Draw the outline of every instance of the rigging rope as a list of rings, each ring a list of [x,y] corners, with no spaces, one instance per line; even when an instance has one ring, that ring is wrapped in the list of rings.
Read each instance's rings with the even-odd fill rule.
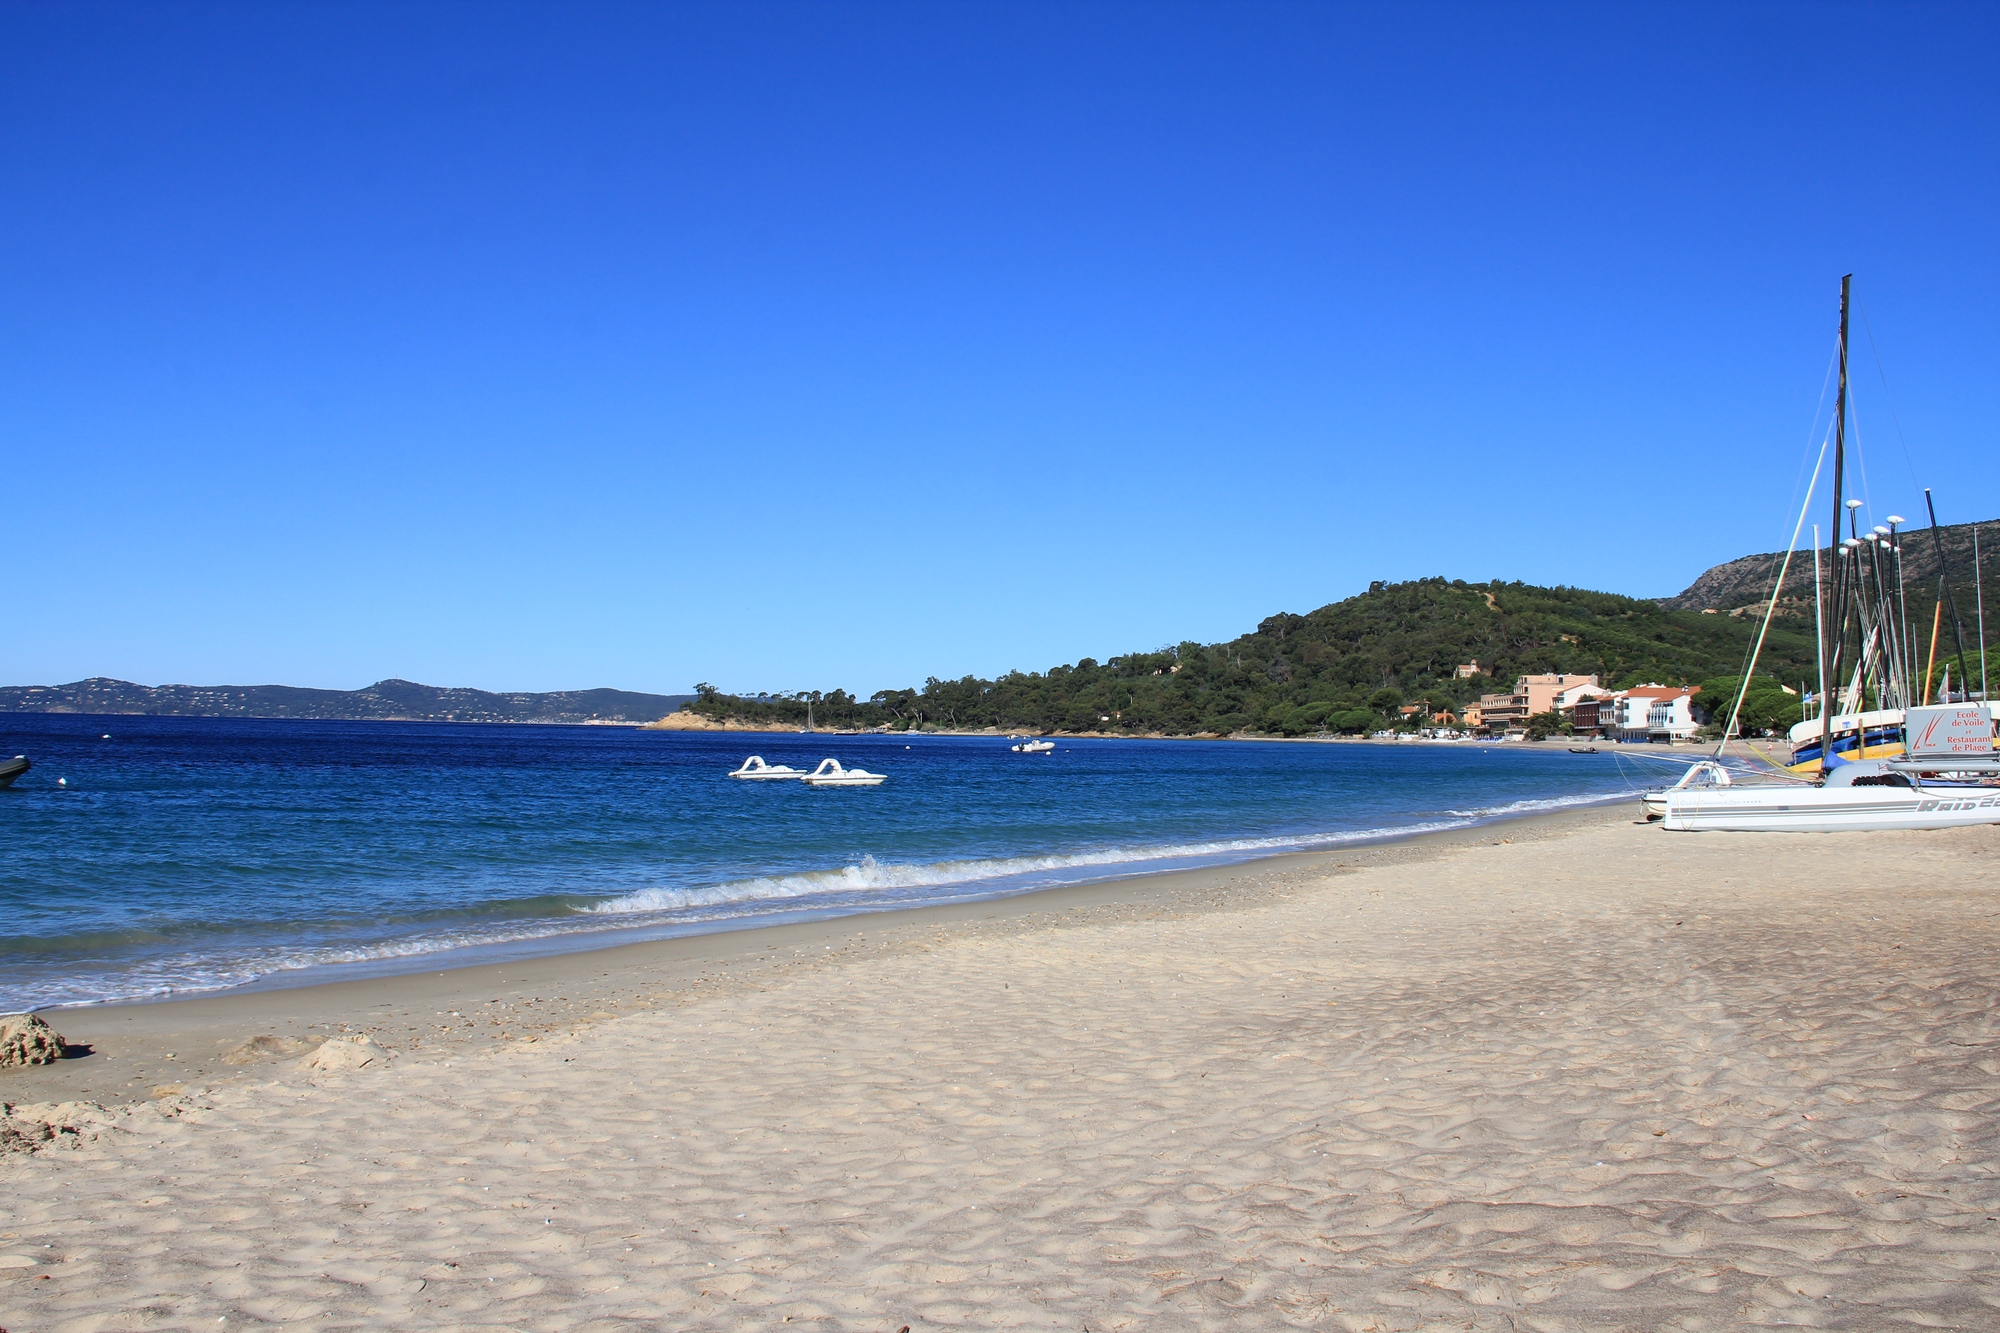
[[[1824,461],[1828,443],[1823,441],[1804,500],[1777,579],[1773,587],[1769,604],[1752,649],[1749,663],[1716,753],[1717,759],[1721,757],[1738,722],[1741,707],[1753,678],[1755,665],[1769,628],[1797,542],[1801,534]]]

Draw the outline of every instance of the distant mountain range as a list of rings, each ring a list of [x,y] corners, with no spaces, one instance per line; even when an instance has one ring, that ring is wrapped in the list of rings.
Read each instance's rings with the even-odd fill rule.
[[[660,695],[605,689],[543,693],[501,693],[430,686],[399,679],[384,680],[359,690],[347,691],[278,686],[148,686],[106,678],[94,678],[65,685],[0,687],[0,712],[13,712],[306,719],[545,723],[636,723],[653,721],[677,710],[693,695]]]

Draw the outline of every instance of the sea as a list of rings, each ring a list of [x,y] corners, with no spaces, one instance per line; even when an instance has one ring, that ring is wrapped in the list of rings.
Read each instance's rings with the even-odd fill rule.
[[[1492,744],[1378,744],[1061,739],[1052,754],[1017,755],[1001,737],[663,732],[620,727],[347,722],[0,714],[0,757],[25,754],[35,767],[0,797],[0,1011],[177,997],[469,964],[660,938],[973,899],[1370,841],[1626,797],[1640,784],[1616,755],[1577,755]],[[826,789],[726,777],[749,754],[808,770],[826,756],[888,776],[881,787]]]

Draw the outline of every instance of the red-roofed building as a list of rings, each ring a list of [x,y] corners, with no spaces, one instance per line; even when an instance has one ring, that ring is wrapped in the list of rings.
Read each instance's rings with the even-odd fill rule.
[[[1624,691],[1613,699],[1600,701],[1599,724],[1607,737],[1617,740],[1672,743],[1692,739],[1700,729],[1692,715],[1691,700],[1700,687],[1690,686],[1671,687],[1649,684]]]

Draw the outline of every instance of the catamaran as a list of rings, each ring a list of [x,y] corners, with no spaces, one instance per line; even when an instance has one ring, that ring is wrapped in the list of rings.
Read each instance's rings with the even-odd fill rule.
[[[1903,733],[1906,755],[1896,759],[1844,760],[1836,752],[1831,769],[1820,784],[1778,783],[1686,782],[1663,793],[1663,826],[1670,831],[1854,831],[1939,828],[2000,822],[2000,756],[1994,755],[1992,716],[1983,704],[1910,709]]]
[[[1940,593],[1921,679],[1905,593],[1901,516],[1861,534],[1857,514],[1863,503],[1844,496],[1845,429],[1848,410],[1849,275],[1842,278],[1836,414],[1778,575],[1715,759],[1720,760],[1736,727],[1830,444],[1833,457],[1833,524],[1828,571],[1821,571],[1818,529],[1813,540],[1820,715],[1791,727],[1792,763],[1761,781],[1736,782],[1717,761],[1695,765],[1673,787],[1645,798],[1649,815],[1657,813],[1667,830],[1802,831],[1933,828],[2000,821],[2000,758],[1995,755],[1994,709],[1983,699],[1971,700],[1964,643],[1929,490],[1925,496],[1940,573]],[[1947,607],[1952,617],[1962,697],[1953,704],[1948,660],[1943,683],[1932,691],[1941,626]],[[1848,677],[1837,697],[1828,686]]]

